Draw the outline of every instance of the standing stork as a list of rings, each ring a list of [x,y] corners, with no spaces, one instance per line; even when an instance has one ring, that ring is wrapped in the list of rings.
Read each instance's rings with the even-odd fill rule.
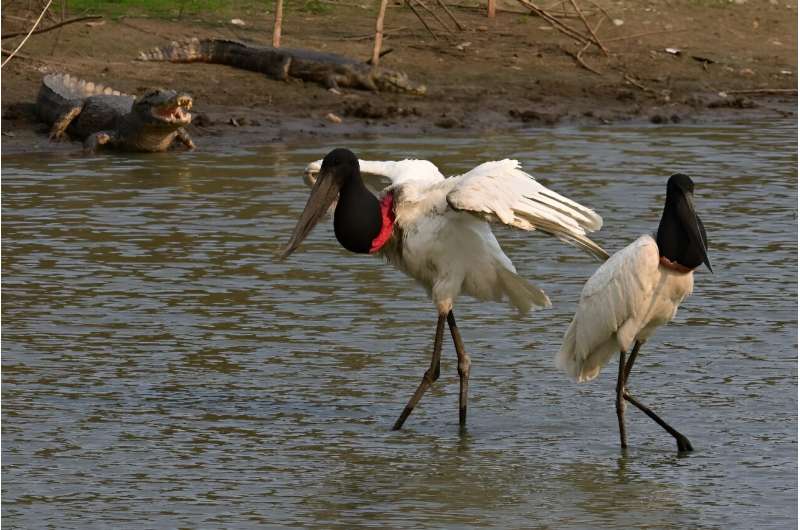
[[[296,249],[335,201],[334,232],[341,245],[350,252],[381,255],[426,288],[437,308],[438,318],[430,367],[392,429],[399,430],[426,390],[439,376],[444,323],[448,323],[457,354],[460,381],[459,420],[462,426],[466,423],[468,383],[471,361],[465,349],[454,317],[453,304],[462,291],[480,300],[507,300],[523,314],[533,307],[550,307],[550,300],[543,291],[517,275],[514,265],[501,249],[487,221],[498,222],[525,230],[540,230],[604,259],[608,255],[585,234],[600,228],[603,220],[595,212],[548,189],[520,169],[518,161],[506,160],[485,163],[460,176],[445,179],[433,163],[422,160],[405,160],[397,162],[378,162],[360,161],[348,149],[334,149],[320,163],[311,163],[306,173],[306,181],[313,184],[309,199],[280,258],[285,258]],[[363,183],[361,169],[389,179],[391,184],[376,197]]]
[[[693,290],[693,271],[703,263],[712,271],[707,252],[707,240],[704,225],[695,211],[693,198],[694,184],[690,177],[677,173],[669,178],[663,214],[655,237],[644,235],[615,254],[592,275],[583,288],[576,313],[564,337],[564,341],[555,364],[578,382],[593,380],[618,350],[620,361],[616,390],[616,407],[622,449],[627,447],[624,413],[626,400],[641,410],[673,436],[680,452],[693,450],[689,440],[631,395],[627,388],[627,381],[641,346],[657,328],[673,319],[680,304]],[[633,346],[632,350],[626,364],[626,352]]]

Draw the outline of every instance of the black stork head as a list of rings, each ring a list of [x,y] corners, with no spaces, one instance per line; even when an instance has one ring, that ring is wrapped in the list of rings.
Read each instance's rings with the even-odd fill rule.
[[[661,255],[692,270],[704,263],[713,273],[707,254],[707,237],[703,223],[695,211],[693,198],[694,184],[691,178],[684,174],[674,174],[668,179],[665,206],[659,226],[656,239]]]
[[[334,216],[335,234],[342,246],[351,251],[362,253],[369,252],[371,242],[381,230],[381,218],[379,202],[362,182],[358,159],[349,149],[337,148],[327,154],[323,160],[317,179],[313,186],[305,208],[301,214],[290,240],[279,256],[281,260],[293,253],[312,230],[334,201],[339,197]]]

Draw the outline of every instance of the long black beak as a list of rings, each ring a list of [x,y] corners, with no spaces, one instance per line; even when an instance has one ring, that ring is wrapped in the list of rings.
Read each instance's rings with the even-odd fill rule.
[[[292,254],[313,229],[339,194],[340,188],[332,173],[327,171],[321,171],[312,189],[305,207],[299,218],[292,235],[287,245],[278,255],[278,259],[282,260]]]
[[[678,200],[678,214],[683,225],[689,236],[693,250],[703,257],[703,262],[713,274],[713,272],[707,253],[708,248],[706,231],[702,222],[695,210],[694,205],[693,194],[685,192],[681,192],[682,200]]]

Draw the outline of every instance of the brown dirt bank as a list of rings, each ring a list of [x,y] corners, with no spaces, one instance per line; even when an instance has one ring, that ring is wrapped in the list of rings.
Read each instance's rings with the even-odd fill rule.
[[[743,113],[794,114],[797,98],[735,91],[797,88],[797,0],[738,0],[602,1],[598,3],[623,24],[604,23],[598,35],[611,52],[609,58],[592,48],[581,56],[598,74],[579,67],[573,55],[580,46],[538,17],[502,12],[492,21],[475,9],[457,8],[453,12],[468,29],[447,34],[432,17],[427,18],[439,37],[435,40],[406,7],[394,5],[387,12],[384,48],[394,50],[382,59],[383,66],[406,71],[413,79],[427,84],[430,92],[424,97],[346,90],[337,95],[317,85],[271,80],[260,74],[220,65],[133,62],[138,50],[189,37],[222,37],[270,44],[272,16],[264,11],[242,13],[246,27],[231,25],[227,16],[172,20],[141,17],[107,18],[102,25],[75,24],[32,37],[21,51],[26,57],[13,59],[2,69],[3,153],[47,149],[75,150],[77,145],[57,146],[48,143],[43,125],[36,123],[31,110],[43,72],[62,71],[134,94],[150,86],[162,86],[190,92],[195,98],[195,122],[190,129],[200,149],[216,149],[234,142],[265,143],[279,137],[306,134],[357,134],[365,132],[416,132],[437,129],[489,130],[570,122],[612,123],[624,120],[646,120],[654,123],[736,118]],[[371,2],[361,6],[347,2],[320,14],[290,11],[284,21],[282,45],[325,50],[368,59],[376,9]],[[13,4],[3,11],[3,34],[25,27],[13,15]],[[338,125],[325,118],[331,112],[343,118]],[[19,40],[4,40],[3,49],[14,48]],[[678,48],[681,55],[666,53],[665,48]]]

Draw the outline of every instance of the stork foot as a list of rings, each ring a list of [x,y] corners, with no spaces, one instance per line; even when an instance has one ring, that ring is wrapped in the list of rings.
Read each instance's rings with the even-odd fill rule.
[[[678,452],[682,453],[689,452],[693,451],[693,448],[689,440],[683,434],[679,434],[675,437],[676,439]]]

